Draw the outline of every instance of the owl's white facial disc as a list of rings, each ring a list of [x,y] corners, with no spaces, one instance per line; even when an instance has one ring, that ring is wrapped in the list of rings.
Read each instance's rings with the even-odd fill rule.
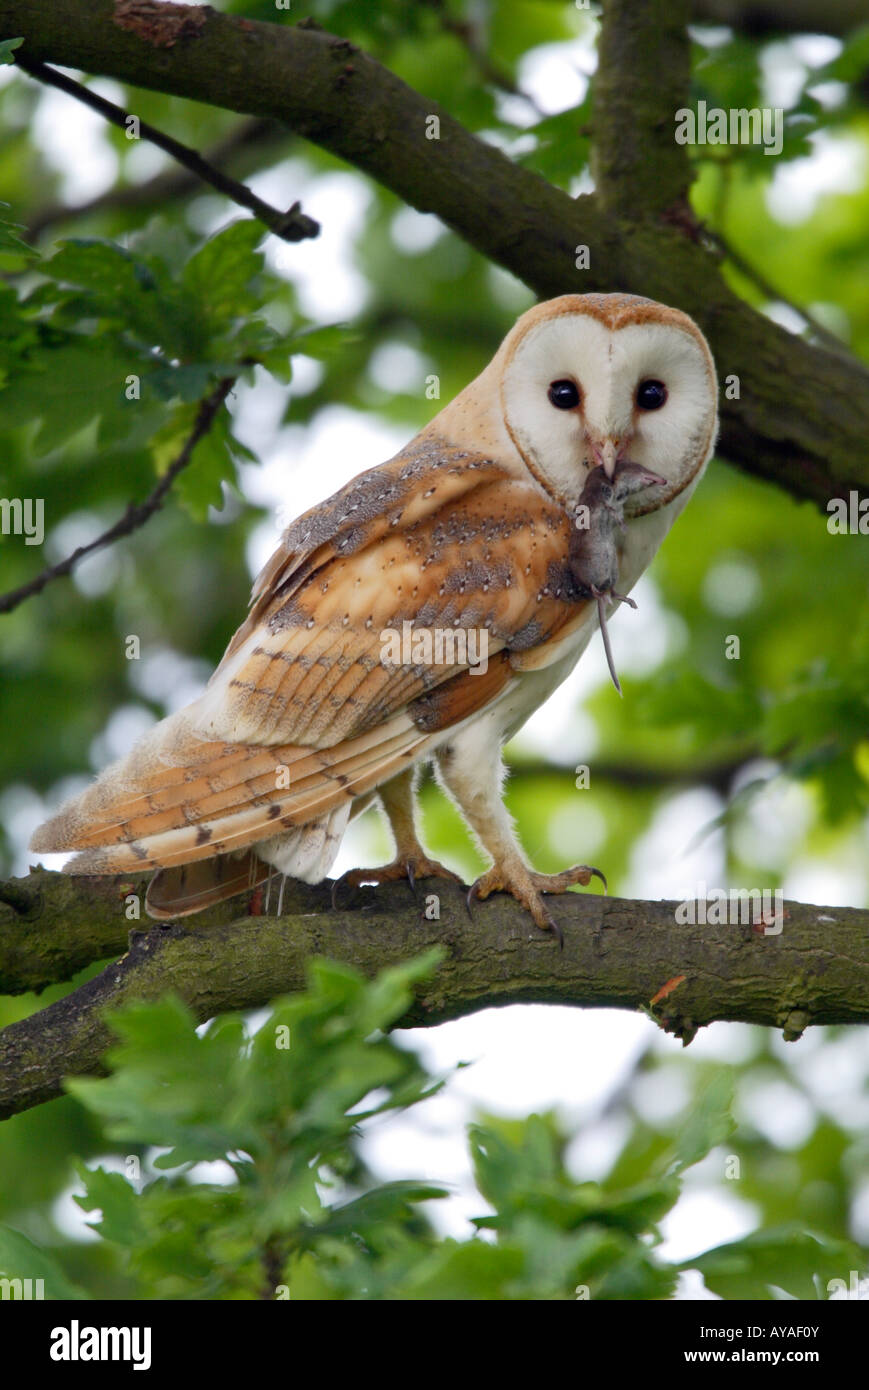
[[[515,346],[502,377],[502,407],[509,432],[526,463],[542,485],[566,507],[575,504],[589,471],[604,459],[628,458],[667,478],[669,486],[646,489],[629,499],[626,510],[632,516],[660,507],[679,494],[707,461],[715,440],[717,391],[711,357],[691,328],[682,327],[680,313],[660,306],[660,318],[643,317],[614,328],[585,313],[563,313],[533,324]],[[551,398],[551,387],[560,381],[575,384],[577,403],[560,409]],[[642,386],[650,382],[663,384],[665,398],[659,408],[644,408]],[[560,394],[570,402],[569,391]]]

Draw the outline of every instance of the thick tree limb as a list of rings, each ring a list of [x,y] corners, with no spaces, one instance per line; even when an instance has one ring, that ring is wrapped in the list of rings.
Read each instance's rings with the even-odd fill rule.
[[[101,1012],[133,998],[154,998],[172,989],[201,1021],[227,1010],[260,1006],[303,985],[306,962],[315,954],[350,963],[367,975],[437,943],[446,949],[446,959],[432,982],[425,984],[403,1026],[433,1025],[493,1005],[533,1002],[648,1010],[656,996],[664,995],[650,1011],[662,1026],[689,1042],[698,1027],[716,1020],[744,1021],[780,1028],[792,1039],[810,1024],[869,1023],[869,911],[787,903],[782,933],[769,936],[753,925],[678,925],[673,903],[622,900],[585,892],[552,900],[551,910],[564,929],[564,951],[536,928],[515,900],[502,894],[476,906],[469,919],[462,890],[440,879],[420,883],[416,902],[405,884],[359,891],[353,910],[331,911],[329,885],[290,885],[294,900],[282,919],[242,916],[226,921],[204,913],[194,924],[132,932],[128,954],[62,1000],[0,1032],[0,1118],[60,1095],[63,1075],[97,1073],[110,1036]],[[118,889],[103,882],[66,880],[65,891],[86,901],[96,894],[94,941],[103,943],[126,928]],[[70,930],[82,940],[83,918],[70,915],[70,926],[60,917],[46,917],[45,926],[59,940]],[[439,896],[440,920],[424,917],[428,892]],[[57,875],[41,874],[41,889],[53,892]]]
[[[119,955],[126,947],[129,931],[134,924],[125,918],[125,898],[132,892],[143,902],[149,875],[136,879],[112,877],[74,877],[41,869],[33,869],[28,877],[0,882],[0,995],[15,995],[30,991],[39,992],[51,984],[65,982],[92,963]]]
[[[689,3],[683,0],[665,6],[655,25],[650,25],[648,11],[629,0],[607,0],[605,23],[602,28],[594,93],[595,118],[592,157],[598,199],[605,208],[631,219],[635,214],[638,187],[644,187],[642,216],[656,213],[692,232],[697,230],[687,197],[693,176],[687,145],[678,145],[673,138],[673,113],[686,103],[690,85]],[[805,309],[790,300],[719,234],[704,228],[702,236],[705,247],[716,250],[753,283],[770,302],[783,302],[800,315],[816,342],[847,358],[848,348]],[[647,187],[646,172],[651,164],[656,172],[655,187]],[[629,84],[624,81],[626,71],[635,77]]]
[[[687,30],[689,0],[664,0],[638,5],[635,0],[607,0],[598,48],[598,67],[594,85],[594,110],[592,164],[598,199],[604,209],[635,220],[638,210],[645,216],[664,213],[686,202],[692,175],[686,147],[674,140],[674,112],[684,105],[690,88],[690,43]],[[653,182],[648,178],[651,155],[655,174]]]
[[[692,314],[708,334],[722,377],[739,377],[741,399],[724,401],[720,453],[793,494],[825,505],[830,497],[869,489],[869,372],[857,362],[795,337],[754,311],[729,290],[682,201],[661,215],[657,204],[658,172],[655,158],[633,157],[636,182],[632,207],[606,207],[596,195],[574,199],[472,135],[453,118],[347,42],[314,29],[257,23],[192,8],[201,17],[194,34],[164,48],[128,26],[136,5],[127,2],[124,29],[114,22],[112,0],[65,0],[52,6],[32,6],[29,0],[0,0],[0,37],[24,36],[29,58],[57,63],[256,116],[275,118],[374,177],[418,209],[433,212],[486,255],[520,277],[543,297],[574,291],[625,289],[675,304]],[[653,37],[666,22],[667,0],[635,0],[634,58],[657,72]],[[582,272],[575,267],[577,245],[591,248],[591,268]],[[431,139],[433,115],[439,119],[439,138]]]

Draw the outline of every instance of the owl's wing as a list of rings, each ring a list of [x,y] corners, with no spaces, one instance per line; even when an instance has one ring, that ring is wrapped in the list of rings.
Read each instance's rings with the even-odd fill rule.
[[[226,657],[236,651],[278,597],[290,597],[314,571],[336,556],[349,556],[383,538],[400,525],[404,530],[447,508],[484,481],[495,481],[506,476],[492,460],[447,446],[435,440],[415,440],[391,460],[363,472],[329,498],[310,509],[287,527],[279,546],[253,584],[249,617],[229,642]]]
[[[199,701],[157,726],[135,750],[36,832],[34,850],[79,849],[67,871],[104,873],[182,864],[239,850],[319,818],[386,781],[421,756],[450,729],[491,704],[514,678],[517,664],[543,664],[581,614],[566,565],[569,518],[530,483],[514,479],[491,460],[428,444],[410,447],[388,464],[370,471],[294,523],[255,584],[251,610]]]

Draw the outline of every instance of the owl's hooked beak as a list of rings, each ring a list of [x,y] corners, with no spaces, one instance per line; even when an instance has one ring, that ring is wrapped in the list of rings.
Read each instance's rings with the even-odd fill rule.
[[[597,464],[603,468],[608,479],[612,480],[617,463],[623,458],[631,441],[631,435],[596,437],[588,433],[587,438],[587,444],[595,459]]]

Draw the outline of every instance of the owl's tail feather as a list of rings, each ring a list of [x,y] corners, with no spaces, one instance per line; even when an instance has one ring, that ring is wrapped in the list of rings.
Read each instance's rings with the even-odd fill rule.
[[[108,767],[87,790],[64,805],[57,814],[36,831],[30,848],[45,852],[94,847],[121,840],[130,840],[182,825],[214,821],[275,792],[282,785],[291,790],[295,798],[318,781],[324,770],[374,749],[396,732],[397,721],[405,731],[418,735],[407,718],[395,717],[383,726],[326,749],[291,744],[280,746],[247,745],[205,740],[181,716],[172,716],[153,728],[125,759]]]
[[[127,759],[107,769],[92,787],[64,807],[36,832],[30,847],[41,852],[81,850],[63,869],[74,874],[107,874],[183,865],[241,851],[322,819],[340,807],[349,811],[352,801],[403,769],[426,748],[431,739],[402,711],[374,728],[326,749],[291,745],[266,748],[206,741],[176,715],[155,728]]]
[[[319,883],[327,876],[337,855],[350,815],[350,805],[342,805],[327,815],[241,853],[219,854],[205,860],[159,869],[150,882],[146,897],[146,909],[150,916],[161,920],[189,915],[253,889],[280,874],[311,883]]]
[[[157,871],[148,887],[145,904],[149,916],[160,920],[190,915],[254,888],[265,881],[274,870],[249,849],[240,855],[232,854],[218,855],[208,860]]]

